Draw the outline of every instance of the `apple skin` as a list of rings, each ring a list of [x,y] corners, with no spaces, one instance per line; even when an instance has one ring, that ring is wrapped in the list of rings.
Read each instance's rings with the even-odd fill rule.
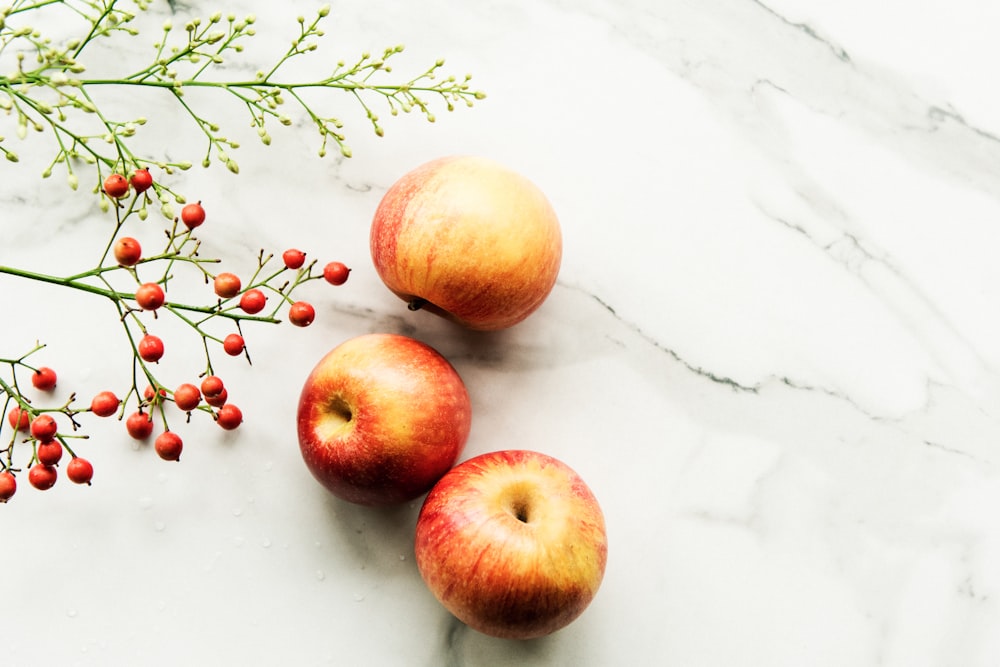
[[[415,558],[421,575],[431,592],[455,617],[481,633],[501,638],[527,639],[549,635],[574,621],[592,601],[603,578],[607,557],[607,538],[602,510],[590,489],[570,467],[549,455],[527,450],[507,450],[480,455],[459,464],[440,479],[424,500],[416,525]]]
[[[562,240],[560,226],[554,210],[540,189],[525,177],[493,161],[476,156],[449,156],[425,163],[401,177],[384,195],[374,216],[370,234],[371,255],[378,274],[387,287],[414,309],[422,308],[474,330],[497,330],[507,328],[525,319],[545,301],[556,281],[562,258]]]
[[[378,333],[359,336],[341,343],[322,358],[308,376],[301,391],[297,413],[297,430],[301,454],[311,474],[335,496],[356,504],[382,506],[406,502],[423,494],[457,462],[471,428],[471,404],[465,385],[453,366],[432,347],[403,335]]]

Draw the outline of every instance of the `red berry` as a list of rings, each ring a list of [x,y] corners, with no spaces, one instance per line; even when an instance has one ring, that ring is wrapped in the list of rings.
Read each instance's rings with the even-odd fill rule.
[[[60,442],[53,440],[48,442],[43,442],[37,446],[36,455],[38,462],[44,465],[55,465],[61,460],[63,453],[63,448]]]
[[[52,440],[56,434],[58,427],[54,418],[47,414],[40,414],[31,421],[30,430],[32,436],[42,442],[47,442]]]
[[[120,265],[127,266],[132,266],[136,264],[141,257],[142,250],[139,241],[131,237],[120,237],[114,245],[113,252],[116,260]]]
[[[156,336],[147,334],[140,341],[138,345],[138,352],[140,357],[147,362],[156,362],[164,355],[164,345],[161,339]]]
[[[228,399],[228,392],[224,387],[219,393],[214,395],[205,397],[205,402],[213,407],[220,408],[226,404]]]
[[[152,311],[157,309],[163,305],[165,301],[165,294],[161,286],[156,283],[144,283],[137,288],[135,295],[135,299],[137,303],[143,310]]]
[[[212,375],[204,378],[201,384],[201,392],[206,398],[216,396],[224,390],[224,384],[220,377]]]
[[[283,252],[282,258],[285,265],[288,269],[300,269],[304,264],[306,256],[303,252],[297,249],[289,249]]]
[[[57,379],[55,371],[48,367],[40,367],[32,374],[31,379],[33,386],[37,389],[44,391],[49,391],[55,388]]]
[[[8,414],[8,421],[11,427],[17,431],[27,432],[29,429],[31,418],[30,414],[27,410],[23,410],[20,406],[14,406]]]
[[[340,262],[330,262],[324,267],[323,274],[325,280],[332,285],[342,285],[347,281],[350,271],[347,266]]]
[[[107,417],[116,413],[118,409],[120,402],[117,396],[112,391],[102,391],[96,395],[92,400],[91,407],[91,411],[96,415],[102,417]]]
[[[28,478],[31,485],[39,490],[46,490],[52,488],[57,480],[58,474],[57,469],[53,466],[44,465],[39,463],[33,466],[29,471]]]
[[[160,399],[165,398],[167,394],[167,388],[161,387],[156,391],[152,385],[147,385],[143,391],[143,395],[146,401],[152,403],[156,403]]]
[[[173,397],[176,406],[183,411],[190,411],[196,409],[201,401],[201,394],[199,390],[195,385],[188,383],[183,383],[175,389]]]
[[[147,167],[142,169],[138,169],[130,178],[130,183],[137,193],[141,193],[150,188],[153,183],[153,179]]]
[[[201,225],[204,221],[206,217],[205,211],[200,202],[185,205],[182,209],[181,214],[181,220],[189,229],[193,229]]]
[[[15,493],[17,488],[16,477],[9,471],[6,470],[0,473],[0,503],[6,503]]]
[[[157,437],[154,443],[154,447],[158,455],[163,459],[169,461],[178,461],[183,447],[182,439],[172,431],[165,431]]]
[[[235,333],[233,333],[226,336],[223,342],[223,346],[226,353],[232,356],[239,356],[244,350],[245,346],[245,342],[242,336]]]
[[[289,308],[289,320],[294,326],[305,327],[309,325],[314,321],[315,315],[315,310],[313,306],[307,302],[303,301],[297,301]]]
[[[88,460],[78,457],[74,457],[68,464],[66,470],[67,477],[73,482],[77,484],[90,484],[93,476],[93,466]]]
[[[246,291],[241,297],[239,305],[242,310],[249,314],[255,314],[264,309],[267,299],[264,293],[258,289],[254,288]]]
[[[130,436],[137,440],[146,440],[151,434],[153,429],[153,425],[149,414],[138,411],[129,416],[126,420],[126,429]]]
[[[113,173],[106,178],[104,182],[104,192],[109,196],[116,199],[124,197],[129,192],[129,181],[122,175],[117,173]]]
[[[220,408],[217,417],[217,422],[219,426],[226,430],[231,430],[235,429],[242,423],[243,417],[241,410],[237,406],[227,403]]]
[[[241,289],[241,281],[239,277],[233,273],[223,272],[216,276],[213,283],[215,293],[220,297],[228,299],[237,295]]]

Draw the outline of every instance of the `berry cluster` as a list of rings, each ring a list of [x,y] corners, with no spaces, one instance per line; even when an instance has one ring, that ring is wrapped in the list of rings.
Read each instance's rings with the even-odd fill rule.
[[[259,253],[256,271],[244,280],[234,272],[212,270],[221,260],[201,257],[194,231],[206,223],[207,213],[201,202],[191,203],[156,183],[147,168],[137,168],[128,178],[118,170],[105,178],[99,195],[116,217],[115,229],[96,268],[66,278],[2,267],[4,273],[61,285],[111,300],[132,350],[132,381],[122,398],[109,389],[97,392],[88,406],[79,406],[74,393],[63,405],[43,406],[38,399],[55,391],[57,372],[46,366],[35,366],[31,358],[45,346],[39,345],[20,357],[0,360],[9,370],[9,380],[0,376],[0,396],[12,434],[0,451],[0,504],[12,498],[17,488],[17,474],[26,469],[29,484],[43,491],[55,485],[64,451],[71,457],[64,470],[71,482],[89,485],[94,473],[92,463],[76,454],[68,442],[72,439],[85,440],[78,417],[88,413],[98,417],[118,417],[131,437],[144,442],[152,438],[156,453],[166,461],[179,461],[184,442],[168,421],[179,411],[188,422],[194,414],[204,413],[225,430],[237,429],[244,419],[240,407],[230,402],[228,389],[212,368],[213,349],[250,360],[241,326],[248,321],[278,323],[281,310],[288,307],[287,320],[299,328],[312,324],[317,312],[312,304],[292,294],[305,283],[322,279],[332,285],[343,285],[351,272],[342,262],[328,262],[321,270],[299,249],[288,249],[281,255],[281,266],[269,270],[272,256]],[[196,379],[171,387],[159,380],[155,371],[168,350],[163,338],[155,331],[163,315],[172,315],[192,329],[204,351],[205,365]],[[167,242],[162,250],[146,255],[139,240],[124,233],[132,217],[142,222],[153,195],[163,201],[171,196],[184,206],[165,231]],[[206,304],[181,303],[170,298],[171,285],[180,280],[185,268],[206,285]],[[18,462],[22,445],[31,445],[30,459]],[[25,373],[30,375],[31,390],[23,391]],[[217,321],[224,323],[222,331],[209,325]],[[123,279],[131,285],[127,288],[119,286]]]
[[[95,268],[71,276],[52,275],[0,264],[0,275],[59,285],[110,301],[131,350],[131,381],[116,394],[107,390],[95,394],[89,406],[78,407],[74,393],[64,405],[47,405],[31,392],[50,392],[56,376],[32,361],[41,344],[20,357],[0,360],[0,418],[0,467],[0,503],[12,497],[18,484],[15,475],[27,469],[30,483],[39,488],[50,488],[58,476],[56,449],[70,453],[65,476],[89,484],[93,468],[71,450],[70,439],[81,438],[78,418],[86,412],[101,417],[117,416],[135,438],[155,438],[155,449],[163,459],[178,460],[183,443],[167,422],[170,403],[187,415],[208,414],[223,428],[237,428],[243,417],[213,369],[212,355],[219,352],[250,361],[242,326],[249,322],[277,323],[279,313],[287,306],[287,320],[301,328],[314,322],[317,309],[298,297],[298,287],[315,279],[341,286],[350,270],[339,261],[318,266],[296,248],[282,253],[280,266],[273,268],[271,255],[261,251],[252,276],[214,269],[219,260],[201,257],[195,232],[211,224],[202,202],[190,202],[149,173],[153,168],[168,176],[191,169],[192,161],[139,156],[132,140],[147,123],[146,117],[120,118],[117,110],[100,106],[96,90],[152,90],[179,104],[194,131],[208,139],[201,165],[221,164],[236,175],[240,168],[231,153],[240,147],[219,125],[185,100],[184,91],[193,88],[235,98],[250,113],[250,122],[264,146],[270,144],[272,127],[313,126],[321,136],[320,157],[331,142],[345,158],[351,155],[339,113],[309,105],[323,101],[312,92],[333,93],[359,103],[376,136],[385,133],[372,100],[380,100],[392,116],[413,111],[435,122],[434,103],[450,111],[486,97],[469,86],[470,77],[444,76],[442,59],[412,76],[389,79],[404,47],[395,46],[348,61],[322,57],[334,67],[317,80],[288,78],[288,64],[317,51],[324,33],[319,24],[331,13],[328,5],[321,6],[312,20],[297,16],[298,30],[287,50],[252,77],[227,78],[246,69],[231,62],[257,32],[256,18],[215,13],[176,25],[168,19],[156,33],[151,61],[116,79],[90,75],[91,43],[144,33],[140,16],[151,3],[141,0],[134,2],[49,0],[14,4],[0,11],[0,50],[12,65],[0,74],[0,114],[14,132],[0,132],[0,154],[12,164],[21,160],[5,137],[41,133],[55,153],[42,172],[43,179],[62,169],[72,191],[91,181],[102,212],[114,211],[116,224]],[[190,327],[205,353],[205,364],[180,384],[159,381],[156,371],[171,358],[172,342],[163,320],[170,318]],[[146,221],[153,205],[167,222],[166,245],[151,254],[125,226],[127,221]],[[190,273],[209,286],[201,303],[189,304],[170,288]],[[52,39],[40,26],[62,25],[57,13],[83,21],[82,33],[74,39]],[[23,379],[30,372],[32,389]]]

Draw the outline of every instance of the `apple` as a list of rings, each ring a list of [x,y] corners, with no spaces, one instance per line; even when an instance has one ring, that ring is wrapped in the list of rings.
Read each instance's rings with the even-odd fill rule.
[[[416,522],[415,555],[419,572],[432,593],[455,617],[474,629],[491,636],[514,639],[527,639],[548,635],[575,620],[592,601],[603,578],[607,556],[607,539],[603,515],[595,496],[577,473],[559,460],[535,451],[511,450],[483,454],[459,464],[442,477],[426,497]]]
[[[543,303],[555,284],[562,257],[562,240],[558,218],[543,192],[527,178],[489,159],[471,156],[453,156],[435,159],[405,174],[389,188],[377,208],[370,231],[370,248],[376,271],[386,286],[414,310],[422,308],[476,330],[502,330],[523,320]]]
[[[409,501],[427,492],[456,462],[466,442],[471,426],[471,405],[467,389],[454,367],[432,347],[412,338],[396,334],[380,333],[357,336],[340,344],[324,356],[309,374],[301,391],[297,412],[297,431],[301,454],[311,474],[333,494],[352,503],[367,505],[387,505]]]

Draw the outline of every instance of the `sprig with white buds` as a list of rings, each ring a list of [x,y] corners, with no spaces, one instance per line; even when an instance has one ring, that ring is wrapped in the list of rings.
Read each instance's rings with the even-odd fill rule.
[[[314,90],[344,93],[358,103],[376,135],[385,134],[377,111],[380,101],[392,116],[416,110],[434,123],[434,105],[442,103],[448,111],[484,98],[485,94],[470,87],[470,76],[442,75],[443,59],[413,76],[392,80],[393,64],[404,47],[392,45],[377,56],[365,52],[350,64],[340,60],[329,75],[317,81],[295,81],[284,78],[287,63],[316,51],[325,32],[319,27],[331,10],[323,5],[312,20],[297,17],[299,31],[286,51],[271,67],[260,70],[251,80],[213,78],[214,74],[238,71],[229,60],[245,52],[248,41],[256,34],[254,15],[239,18],[218,12],[177,25],[167,20],[153,45],[154,55],[147,64],[124,76],[88,78],[87,47],[97,40],[139,35],[138,14],[147,9],[148,2],[135,0],[137,12],[123,9],[119,0],[59,0],[44,2],[21,0],[0,10],[0,69],[10,60],[14,69],[0,78],[0,110],[13,120],[16,136],[23,140],[32,132],[46,133],[55,142],[55,155],[41,175],[48,177],[58,168],[64,169],[69,185],[75,190],[81,181],[76,171],[81,163],[93,167],[92,188],[98,193],[105,174],[154,167],[167,173],[191,168],[191,162],[148,159],[136,153],[130,144],[146,122],[145,118],[118,119],[101,107],[93,94],[99,88],[160,90],[177,102],[191,118],[197,131],[205,137],[206,149],[200,163],[206,167],[217,161],[236,174],[240,168],[233,155],[240,143],[225,134],[217,122],[186,99],[186,91],[208,89],[237,100],[244,106],[262,144],[271,145],[271,127],[293,125],[291,105],[314,125],[321,138],[319,156],[325,156],[331,140],[345,158],[351,156],[341,114],[316,108]],[[46,36],[26,21],[33,16],[39,26],[47,13],[63,10],[85,18],[83,36],[61,42]],[[158,183],[156,192],[165,216],[172,216],[171,192]],[[7,160],[17,162],[19,158],[0,131],[0,151]]]

